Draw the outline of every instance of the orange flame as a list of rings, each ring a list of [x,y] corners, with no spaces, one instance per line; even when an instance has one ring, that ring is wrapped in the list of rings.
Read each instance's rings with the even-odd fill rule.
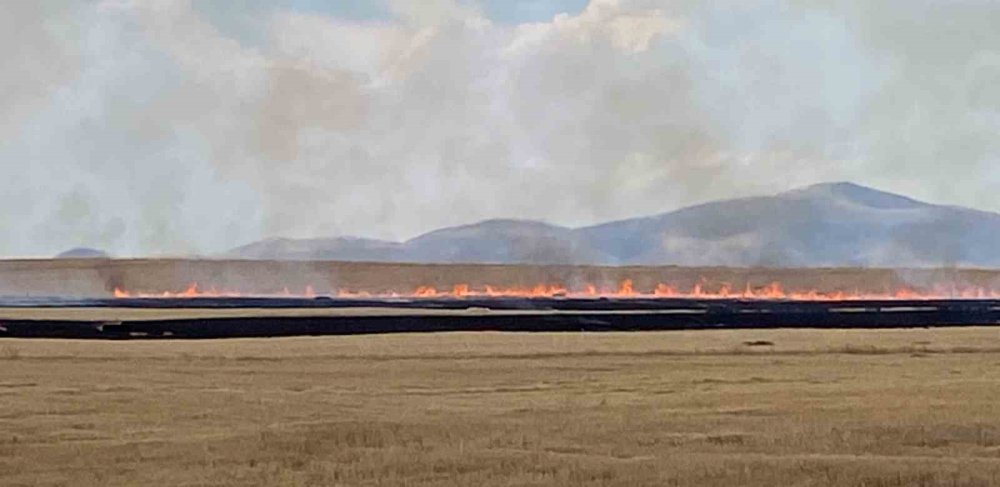
[[[849,292],[841,290],[827,291],[810,290],[798,291],[786,291],[780,283],[773,282],[764,286],[753,287],[748,283],[742,291],[733,291],[730,283],[721,283],[716,291],[707,291],[704,281],[697,282],[687,292],[669,284],[659,282],[650,292],[643,292],[636,289],[631,279],[624,279],[615,289],[601,288],[593,284],[587,284],[575,290],[556,284],[540,284],[529,287],[500,287],[488,285],[479,288],[463,283],[454,285],[450,290],[439,290],[432,286],[420,286],[409,292],[388,291],[384,292],[358,291],[340,289],[334,295],[341,298],[439,298],[496,297],[551,298],[565,297],[584,298],[614,297],[619,298],[667,298],[734,299],[836,301],[844,300],[941,299],[1000,299],[1000,291],[972,286],[958,287],[953,285],[946,288],[940,286],[930,291],[920,291],[905,287],[890,292],[878,293]],[[192,283],[185,290],[177,292],[132,292],[115,287],[112,294],[116,298],[177,298],[240,297],[246,295],[237,291],[219,290],[213,287],[206,290],[200,288],[197,283]],[[269,297],[299,297],[312,298],[318,296],[313,286],[307,286],[303,293],[294,293],[286,289],[277,294],[255,293],[248,296]]]

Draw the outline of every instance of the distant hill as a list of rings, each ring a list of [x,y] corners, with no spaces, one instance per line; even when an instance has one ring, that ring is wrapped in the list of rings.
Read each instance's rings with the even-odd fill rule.
[[[235,249],[227,256],[247,259],[379,261],[394,262],[472,263],[600,264],[768,266],[789,267],[850,266],[902,267],[943,266],[1000,267],[1000,214],[950,206],[934,205],[850,183],[819,184],[774,195],[718,201],[648,217],[630,219],[575,229],[526,220],[494,220],[433,231],[405,242],[350,238],[300,240],[270,239]]]
[[[477,224],[446,228],[428,233],[403,243],[403,260],[415,262],[443,263],[458,262],[503,263],[561,264],[606,262],[608,257],[595,250],[582,235],[567,228],[534,221],[520,220],[486,220]]]
[[[110,255],[104,251],[96,249],[79,247],[81,248],[74,248],[59,254],[55,257],[58,259],[72,259],[91,258],[95,259],[106,258],[110,258]]]
[[[428,233],[403,243],[351,237],[320,239],[269,239],[234,249],[225,256],[246,259],[311,260],[445,263],[463,262],[488,263],[561,263],[602,262],[606,260],[570,229],[533,221],[511,220],[489,220],[477,224],[447,228]]]

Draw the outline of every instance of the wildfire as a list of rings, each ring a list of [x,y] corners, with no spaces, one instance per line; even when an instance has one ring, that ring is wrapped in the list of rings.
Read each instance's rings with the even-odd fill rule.
[[[303,293],[293,293],[287,287],[278,293],[266,294],[247,294],[237,291],[223,290],[219,290],[213,287],[206,290],[201,289],[197,283],[192,283],[185,290],[178,292],[165,291],[158,293],[146,293],[144,292],[134,293],[115,287],[112,294],[116,298],[211,298],[234,297],[302,297],[311,298],[317,296],[312,286],[307,286]]]
[[[574,289],[554,284],[540,284],[529,287],[509,287],[485,286],[478,288],[465,284],[457,284],[449,289],[440,289],[430,286],[420,286],[408,292],[375,292],[340,289],[334,295],[341,298],[442,298],[495,297],[554,298],[566,297],[579,298],[663,298],[718,299],[790,300],[815,301],[918,299],[1000,299],[1000,292],[980,287],[939,287],[929,291],[912,289],[903,287],[890,292],[877,293],[854,291],[786,291],[780,283],[774,282],[764,286],[752,286],[748,284],[741,289],[735,289],[729,284],[723,283],[713,290],[706,289],[706,285],[700,281],[686,291],[665,283],[659,283],[649,292],[638,291],[631,279],[624,279],[616,288],[602,288],[590,283]],[[256,297],[298,297],[311,298],[318,296],[312,286],[307,286],[303,292],[291,292],[287,288],[277,293],[261,293],[245,294],[237,291],[219,290],[215,288],[201,289],[197,283],[192,283],[184,291],[151,293],[130,292],[115,287],[113,294],[115,298],[210,298],[251,296]]]

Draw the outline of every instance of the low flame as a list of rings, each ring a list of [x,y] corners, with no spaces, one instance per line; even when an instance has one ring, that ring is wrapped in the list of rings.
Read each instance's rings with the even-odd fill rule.
[[[564,297],[587,298],[611,297],[616,298],[666,298],[721,299],[788,300],[817,301],[919,299],[1000,299],[1000,292],[980,287],[961,287],[951,286],[930,291],[920,291],[904,287],[891,292],[877,293],[854,291],[785,291],[780,283],[774,282],[764,286],[753,287],[748,284],[741,290],[734,290],[730,284],[723,283],[713,291],[706,290],[701,281],[685,291],[669,284],[659,283],[649,292],[636,291],[632,280],[626,278],[615,288],[609,289],[587,284],[578,289],[570,289],[561,285],[541,284],[530,287],[507,287],[485,286],[476,289],[468,284],[456,284],[450,289],[440,289],[430,286],[420,286],[409,292],[374,292],[340,289],[333,295],[342,298],[445,298],[490,297],[554,298]],[[318,296],[313,287],[308,285],[302,293],[293,293],[286,288],[282,292],[269,294],[263,293],[245,294],[237,291],[219,290],[215,288],[201,289],[197,283],[192,283],[184,291],[155,293],[133,292],[115,288],[113,294],[115,298],[208,298],[253,296],[258,297],[299,297],[312,298]]]

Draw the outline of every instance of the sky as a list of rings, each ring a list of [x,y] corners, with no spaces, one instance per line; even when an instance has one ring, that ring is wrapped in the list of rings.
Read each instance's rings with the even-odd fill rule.
[[[217,0],[138,0],[52,1],[0,2],[0,240],[0,257],[48,256],[76,246],[98,247],[119,256],[212,254],[263,238],[355,236],[402,240],[436,228],[492,218],[526,218],[573,226],[658,213],[709,200],[774,193],[819,182],[851,181],[933,202],[1000,212],[1000,5],[993,0],[552,0]]]

